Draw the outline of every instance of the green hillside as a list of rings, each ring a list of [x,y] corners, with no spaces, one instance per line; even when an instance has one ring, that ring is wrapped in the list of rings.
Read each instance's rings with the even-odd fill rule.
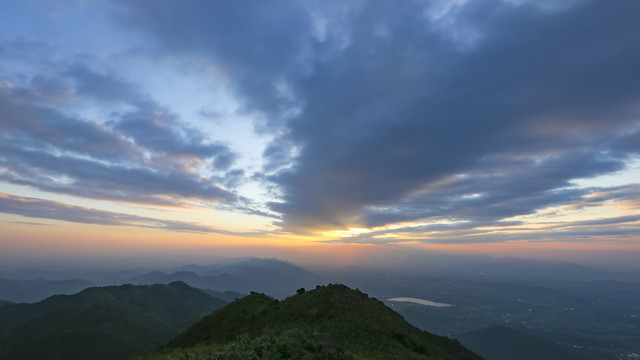
[[[282,301],[275,300],[263,294],[254,293],[234,302],[206,317],[165,346],[161,352],[145,357],[145,359],[234,359],[238,358],[291,359],[474,359],[481,359],[454,340],[424,332],[410,325],[398,314],[376,299],[342,285],[327,285],[308,292],[303,291]]]
[[[4,329],[0,336],[0,359],[122,359],[152,351],[192,325],[203,316],[225,305],[224,301],[212,297],[181,282],[177,282],[167,285],[136,286],[129,285],[89,288],[77,294],[53,296],[35,304],[21,304],[0,306],[0,322]]]

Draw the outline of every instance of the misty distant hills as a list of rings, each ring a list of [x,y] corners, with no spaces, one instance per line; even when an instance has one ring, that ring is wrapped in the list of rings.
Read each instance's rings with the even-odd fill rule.
[[[137,286],[129,285],[90,288],[73,295],[56,295],[34,304],[14,304],[0,307],[0,359],[122,359],[149,352],[172,338],[207,314],[225,305],[224,301],[212,297],[181,282],[175,282],[168,285]]]
[[[33,280],[10,280],[0,278],[0,299],[15,302],[36,302],[54,294],[72,294],[94,285],[89,282],[81,279],[63,280],[45,280],[41,279]]]
[[[475,264],[468,264],[469,269],[475,267],[476,274],[475,278],[480,279],[490,279],[493,281],[520,281],[533,282],[554,280],[555,281],[589,281],[606,279],[611,277],[612,275],[606,272],[579,264],[570,262],[556,262],[514,258],[507,258],[505,259],[497,259],[483,263]]]
[[[170,268],[137,268],[113,270],[78,269],[61,267],[53,270],[26,269],[0,272],[0,299],[17,302],[35,302],[56,294],[72,294],[88,287],[127,284],[167,284],[174,281],[183,281],[193,287],[221,292],[232,291],[239,293],[246,293],[253,291],[263,292],[281,298],[291,295],[297,288],[340,280],[332,274],[315,274],[291,263],[274,258],[269,259],[253,258],[227,258],[218,263],[206,265],[194,264]],[[515,282],[534,285],[541,284],[547,285],[552,282],[561,284],[576,281],[633,280],[637,275],[614,274],[573,263],[564,263],[511,258],[503,259],[475,256],[450,256],[428,257],[408,258],[406,262],[393,272],[413,277],[423,277],[428,276],[452,279],[465,279],[495,282]],[[364,270],[353,269],[359,273]]]
[[[264,292],[277,297],[285,297],[294,293],[296,289],[310,285],[314,278],[313,274],[302,268],[287,262],[276,259],[248,259],[234,264],[205,266],[199,265],[190,265],[179,268],[176,272],[169,273],[154,271],[131,278],[129,282],[136,284],[165,284],[174,281],[182,281],[193,287],[221,292],[230,291],[241,293],[247,293],[251,291]]]
[[[233,276],[229,274],[223,274],[216,276],[202,276],[192,272],[186,271],[181,271],[168,274],[160,271],[155,271],[150,273],[139,275],[129,280],[130,283],[143,285],[156,284],[167,284],[176,281],[181,281],[186,283],[195,288],[222,291],[226,291],[249,292],[250,285],[246,281],[241,278]]]
[[[306,270],[288,262],[277,259],[242,258],[236,260],[228,259],[222,264],[200,265],[193,264],[167,271],[134,269],[113,271],[93,271],[81,272],[69,270],[48,271],[32,269],[1,273],[5,276],[15,276],[11,279],[0,278],[0,299],[15,302],[36,302],[57,294],[72,294],[97,284],[108,286],[131,283],[137,285],[166,284],[176,281],[182,281],[193,287],[223,293],[227,291],[235,292],[230,299],[255,291],[263,292],[281,298],[291,295],[298,288],[315,284],[315,276]],[[66,277],[83,277],[83,279],[59,280]],[[52,278],[48,279],[41,278],[30,279],[35,276]]]
[[[565,346],[558,344],[553,341],[507,327],[503,326],[493,326],[481,330],[465,333],[457,336],[458,340],[465,346],[483,357],[487,360],[538,360],[542,359],[549,360],[615,360],[615,357],[590,351],[584,349]]]
[[[343,285],[318,286],[315,290],[303,291],[282,301],[275,300],[263,294],[255,293],[234,302],[206,317],[172,341],[159,353],[145,357],[145,359],[241,359],[257,358],[274,359],[463,359],[481,359],[454,340],[424,332],[410,325],[398,314],[379,301],[357,290],[353,290]]]
[[[443,255],[438,257],[408,258],[406,262],[399,267],[408,274],[413,275],[434,276],[458,279],[464,278],[474,280],[536,283],[554,281],[560,282],[568,281],[623,280],[627,280],[634,277],[638,280],[637,274],[619,274],[606,271],[571,262],[562,262],[517,258],[495,258],[487,256],[463,256]]]

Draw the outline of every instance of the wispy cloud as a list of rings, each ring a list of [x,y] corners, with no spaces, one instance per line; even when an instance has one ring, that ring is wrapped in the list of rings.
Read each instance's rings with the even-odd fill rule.
[[[179,221],[174,221],[94,209],[66,204],[61,202],[17,196],[0,192],[0,212],[34,218],[49,219],[86,224],[141,227],[180,232],[203,233],[212,233],[243,236],[254,235],[259,235],[259,233],[241,233],[229,231],[195,223]]]
[[[495,216],[491,214],[483,218],[478,216],[434,217],[428,222],[405,222],[401,225],[374,227],[366,231],[355,231],[349,234],[324,234],[332,238],[332,242],[367,244],[385,244],[403,242],[446,243],[484,243],[514,241],[557,241],[564,240],[584,242],[610,240],[633,241],[640,233],[640,185],[633,184],[624,186],[604,189],[592,188],[577,200],[572,200],[569,205],[552,206],[532,214],[528,210],[524,216],[517,215],[508,220],[504,220],[504,216]],[[590,218],[584,221],[584,211],[591,212]],[[568,202],[559,200],[560,205]],[[460,220],[474,218],[474,221]]]

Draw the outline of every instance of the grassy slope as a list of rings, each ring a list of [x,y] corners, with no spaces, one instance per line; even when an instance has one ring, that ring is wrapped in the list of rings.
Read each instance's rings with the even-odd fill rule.
[[[254,293],[236,301],[206,317],[166,346],[165,352],[148,357],[151,359],[176,358],[188,358],[188,354],[205,358],[233,358],[236,350],[249,351],[244,356],[258,352],[267,358],[303,358],[349,358],[353,355],[358,358],[449,359],[480,359],[478,357],[453,340],[424,332],[410,325],[398,314],[387,307],[383,303],[360,292],[341,285],[330,285],[296,295],[279,302],[261,294]],[[228,357],[216,355],[216,352],[231,352]]]

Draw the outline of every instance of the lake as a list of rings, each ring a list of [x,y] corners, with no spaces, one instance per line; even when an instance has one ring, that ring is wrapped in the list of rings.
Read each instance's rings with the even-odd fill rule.
[[[410,302],[427,306],[441,307],[445,307],[452,306],[454,305],[443,303],[439,303],[423,299],[407,297],[398,297],[396,298],[391,298],[387,299],[388,301],[405,302]]]

